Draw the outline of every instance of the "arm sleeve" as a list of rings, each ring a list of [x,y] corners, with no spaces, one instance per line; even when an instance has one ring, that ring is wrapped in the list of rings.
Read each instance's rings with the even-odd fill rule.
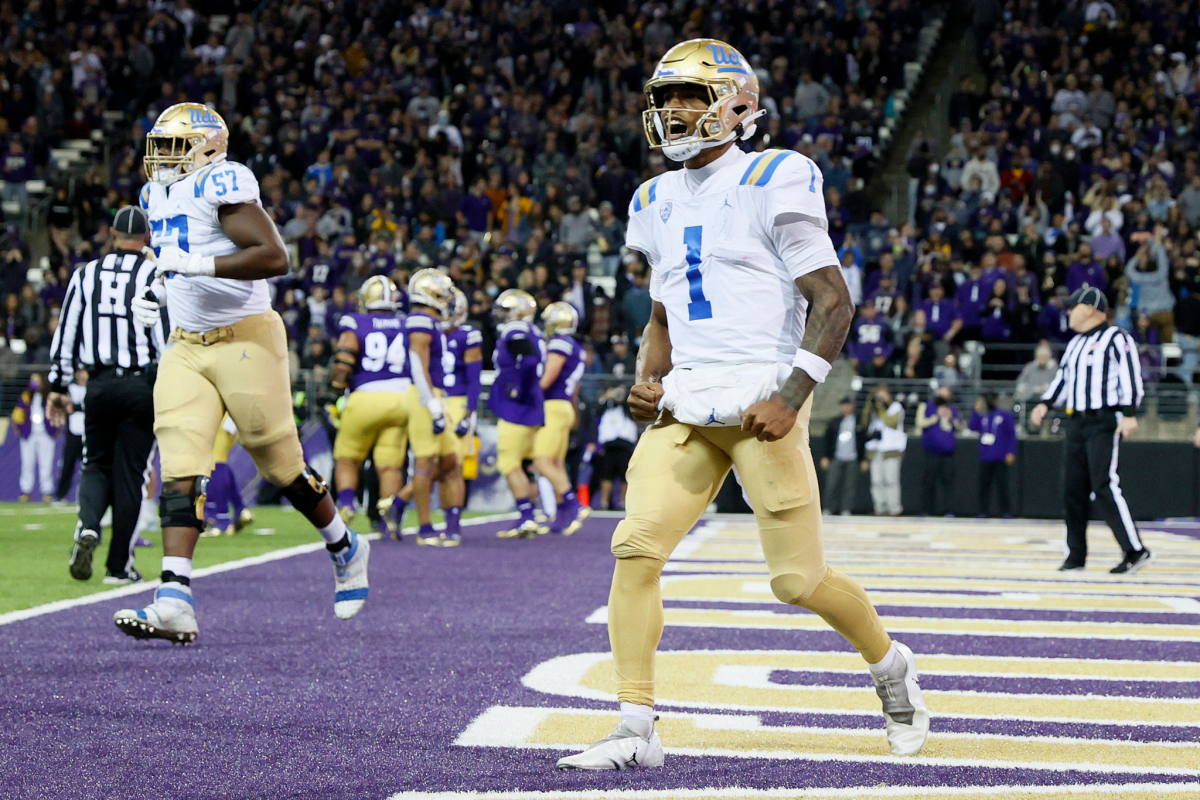
[[[236,162],[223,162],[215,165],[197,178],[196,191],[200,193],[206,202],[214,206],[250,203],[258,203],[260,198],[258,181],[248,168]]]
[[[652,268],[657,263],[659,259],[649,224],[650,205],[639,205],[641,201],[640,197],[643,193],[640,186],[630,203],[628,211],[628,223],[626,231],[625,244],[631,249],[639,251],[646,256]]]
[[[1122,332],[1118,337],[1121,341],[1115,342],[1120,368],[1118,377],[1121,400],[1130,400],[1123,404],[1121,410],[1126,416],[1133,416],[1141,405],[1144,397],[1144,388],[1140,365],[1140,360],[1135,340],[1127,333]]]
[[[825,267],[838,266],[839,262],[830,237],[824,229],[809,219],[790,213],[776,218],[776,223],[771,229],[771,237],[777,253],[793,280]]]
[[[1065,391],[1067,383],[1065,376],[1065,367],[1060,365],[1051,384],[1043,394],[1040,401],[1046,403],[1052,406],[1061,406],[1065,401]]]
[[[358,327],[357,321],[353,315],[347,314],[340,317],[337,324],[337,333],[339,337],[342,332],[348,331],[352,331],[357,333]]]
[[[56,392],[61,392],[69,376],[74,375],[75,357],[79,342],[79,327],[84,305],[81,289],[81,275],[85,267],[75,271],[69,282],[58,326],[52,339],[50,356],[52,365],[47,377],[47,382]]]
[[[824,199],[823,176],[816,163],[802,154],[792,151],[769,151],[766,155],[752,161],[742,179],[742,184],[763,188],[762,206],[765,225],[768,229],[778,224],[780,216],[798,216],[827,232],[828,222]]]
[[[481,376],[483,363],[482,360],[466,363],[466,378],[467,382],[466,389],[467,408],[469,412],[474,412],[477,408],[479,399],[481,392]]]
[[[414,383],[417,388],[421,405],[427,406],[433,398],[432,392],[426,376],[424,363],[418,354],[410,349],[409,356]]]

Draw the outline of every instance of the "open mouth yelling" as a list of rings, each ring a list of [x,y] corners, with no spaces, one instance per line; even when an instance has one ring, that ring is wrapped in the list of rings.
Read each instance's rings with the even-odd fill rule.
[[[677,117],[672,117],[669,121],[667,135],[668,140],[675,140],[687,137],[689,132],[687,123],[683,120]]]

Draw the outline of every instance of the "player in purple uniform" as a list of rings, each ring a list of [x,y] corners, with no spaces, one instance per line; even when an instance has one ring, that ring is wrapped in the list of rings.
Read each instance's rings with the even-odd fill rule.
[[[513,495],[520,518],[516,528],[499,532],[498,538],[532,538],[545,529],[535,521],[531,486],[522,463],[532,457],[535,438],[545,419],[544,394],[540,384],[545,352],[541,333],[532,321],[537,309],[533,296],[519,289],[510,289],[500,293],[493,306],[493,316],[498,325],[496,350],[492,359],[497,373],[488,398],[488,408],[498,417],[497,470],[504,476]]]
[[[576,403],[580,380],[586,366],[586,356],[582,345],[573,337],[578,325],[578,312],[571,304],[559,301],[548,305],[540,317],[548,339],[545,367],[539,383],[544,395],[544,426],[536,433],[532,453],[534,468],[553,485],[558,511],[550,527],[551,532],[571,535],[579,529],[591,509],[580,505],[568,478],[565,461],[571,432],[576,422]]]
[[[453,307],[447,323],[443,358],[445,395],[443,404],[448,426],[452,426],[458,476],[463,482],[463,495],[465,503],[465,476],[463,470],[467,457],[475,454],[475,437],[476,412],[481,389],[482,353],[482,333],[466,323],[469,303],[463,292],[455,287]],[[459,517],[447,508],[446,530],[440,543],[444,546],[454,546],[460,542]],[[446,496],[446,488],[443,484],[439,490]]]
[[[400,490],[402,482],[401,469],[406,452],[404,425],[409,415],[405,402],[412,379],[403,324],[395,315],[398,292],[391,279],[375,275],[364,283],[359,294],[363,313],[348,314],[341,317],[336,352],[330,374],[330,384],[337,390],[350,390],[334,447],[335,469],[339,510],[344,520],[354,519],[360,467],[371,451],[379,477],[381,498],[391,498]]]
[[[444,335],[440,325],[453,305],[453,284],[446,275],[435,269],[422,269],[413,274],[408,289],[411,312],[404,321],[413,385],[406,391],[407,430],[414,457],[412,483],[399,493],[388,496],[381,495],[380,508],[382,517],[391,532],[398,535],[405,506],[409,498],[415,498],[420,526],[417,536],[418,544],[439,545],[445,543],[432,525],[432,483],[446,473],[448,478],[441,487],[441,503],[448,520],[457,520],[461,513],[464,491],[461,475],[454,481],[456,460],[452,441],[447,445],[448,432],[442,405]]]

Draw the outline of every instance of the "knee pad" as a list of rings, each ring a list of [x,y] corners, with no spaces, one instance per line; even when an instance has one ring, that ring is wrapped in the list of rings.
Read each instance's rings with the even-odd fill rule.
[[[282,488],[282,493],[300,513],[307,515],[314,511],[328,493],[328,487],[322,476],[305,463],[304,468],[299,476],[288,486]]]
[[[770,582],[772,591],[776,598],[786,604],[801,606],[810,598],[820,584],[825,578],[829,571],[827,565],[822,565],[820,569],[810,573],[786,573],[772,578]]]
[[[190,492],[183,492],[179,487],[179,481],[171,481],[164,484],[160,497],[160,519],[163,527],[181,527],[201,530],[205,528],[203,513],[209,478],[199,476],[192,479]]]

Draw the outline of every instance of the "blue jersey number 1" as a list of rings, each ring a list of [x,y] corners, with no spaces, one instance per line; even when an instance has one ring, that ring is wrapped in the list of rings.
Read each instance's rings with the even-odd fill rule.
[[[689,284],[689,290],[691,301],[688,305],[689,321],[695,321],[713,318],[711,304],[705,297],[703,292],[702,275],[700,271],[702,238],[702,226],[691,226],[684,229],[684,241],[686,248],[686,259],[688,266],[686,274]]]

